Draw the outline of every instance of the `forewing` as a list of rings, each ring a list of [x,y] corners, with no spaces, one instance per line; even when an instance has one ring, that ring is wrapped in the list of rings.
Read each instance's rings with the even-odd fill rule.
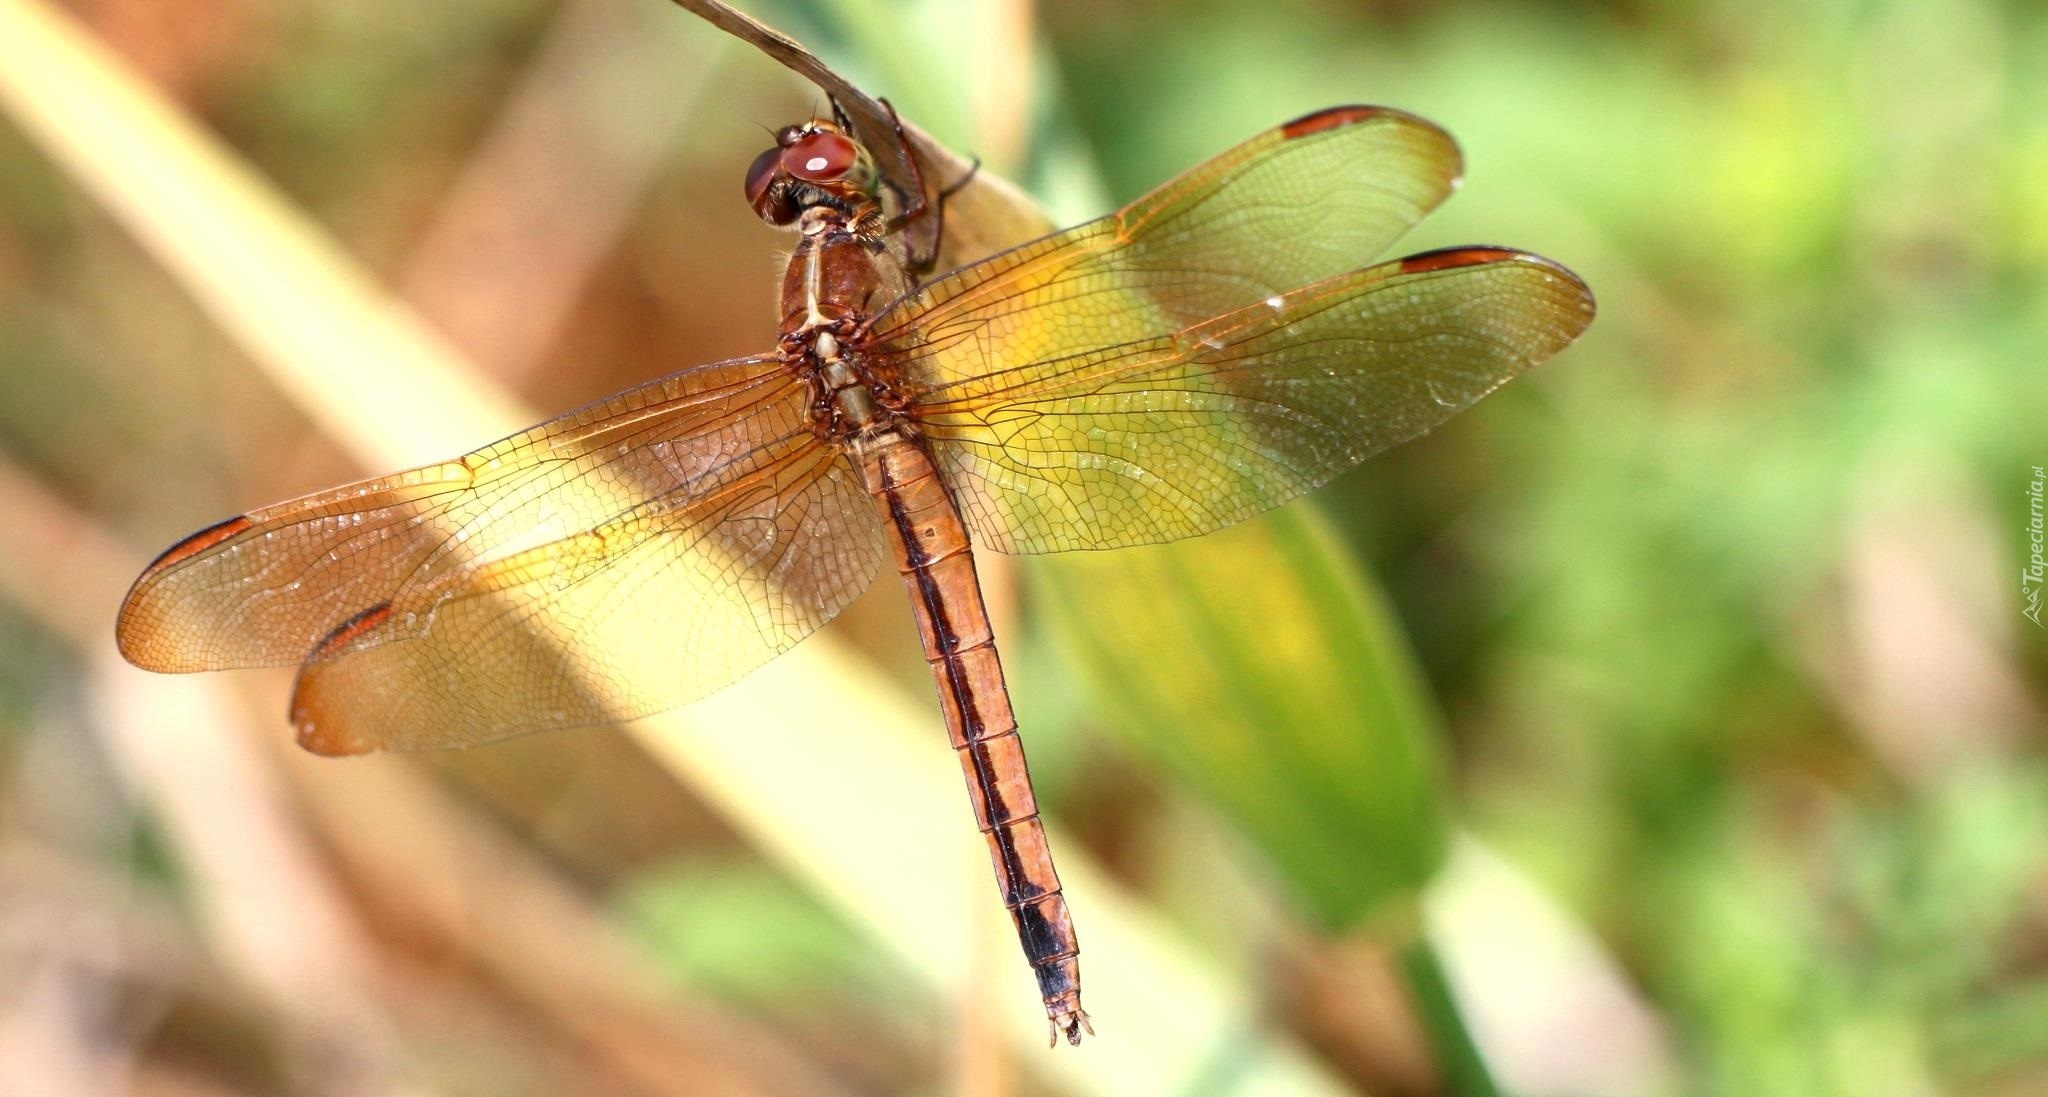
[[[867,585],[882,559],[880,532],[850,466],[809,431],[803,386],[771,357],[699,366],[627,391],[450,462],[327,491],[230,519],[171,548],[139,578],[122,609],[117,633],[123,654],[140,666],[171,672],[305,661],[293,706],[303,742],[323,752],[466,745],[529,731],[607,722],[673,707],[725,684],[813,631]]]
[[[1383,449],[1422,434],[1575,339],[1593,318],[1592,294],[1570,271],[1537,256],[1505,249],[1468,247],[1415,256],[1318,282],[1190,325],[1100,337],[1062,308],[1035,310],[1041,331],[1018,327],[1009,339],[958,336],[922,345],[923,364],[907,363],[912,414],[944,469],[978,542],[1002,551],[1027,553],[1152,543],[1210,532],[1297,496]],[[1029,309],[1026,291],[1009,298],[990,292],[991,310]],[[955,313],[955,324],[973,330],[972,316]]]
[[[872,341],[902,351],[913,389],[969,381],[986,373],[1000,351],[1057,369],[1051,353],[1068,348],[1109,346],[1171,332],[1289,290],[1356,269],[1391,245],[1452,190],[1461,171],[1457,146],[1444,131],[1423,119],[1387,107],[1342,107],[1325,110],[1268,131],[1183,174],[1114,214],[1039,240],[936,280],[886,311],[872,327]]]

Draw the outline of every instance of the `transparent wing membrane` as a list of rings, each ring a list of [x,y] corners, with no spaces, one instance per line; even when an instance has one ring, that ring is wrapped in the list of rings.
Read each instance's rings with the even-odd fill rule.
[[[309,745],[331,751],[465,745],[529,731],[599,723],[673,707],[723,686],[816,629],[870,582],[882,559],[881,532],[850,465],[809,429],[803,386],[773,357],[700,366],[618,394],[453,461],[322,492],[230,519],[172,548],[137,581],[122,610],[117,633],[124,655],[150,669],[180,671],[305,662],[293,709]],[[563,649],[589,674],[563,671]]]

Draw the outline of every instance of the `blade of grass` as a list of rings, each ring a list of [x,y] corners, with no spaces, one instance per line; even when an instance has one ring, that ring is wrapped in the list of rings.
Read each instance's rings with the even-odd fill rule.
[[[305,216],[55,10],[34,0],[0,0],[0,105],[148,246],[281,388],[371,467],[419,459],[521,426],[532,418],[387,296]],[[679,715],[643,721],[632,727],[651,752],[765,850],[839,906],[899,959],[925,989],[949,992],[968,964],[970,917],[1000,917],[989,900],[985,856],[971,832],[936,718],[829,636],[816,638],[729,690]],[[1088,976],[1100,1022],[1116,1034],[1072,1052],[1033,1060],[1073,1092],[1333,1095],[1344,1089],[1293,1043],[1258,1029],[1241,988],[1224,985],[1152,912],[1114,886],[1070,841],[1054,836],[1089,953]],[[1039,1011],[1021,1005],[1002,1014],[1012,1041],[1042,1050],[1045,1029]],[[1020,963],[1012,992],[1032,1001]]]
[[[517,381],[537,369],[574,309],[586,283],[655,179],[687,115],[697,113],[718,67],[739,53],[714,36],[685,34],[688,28],[663,7],[634,0],[577,0],[562,7],[518,81],[508,91],[486,135],[464,165],[396,280],[398,291],[471,357],[503,381]],[[658,113],[665,124],[645,124],[642,117]]]
[[[264,1003],[294,1045],[321,1038],[349,1048],[359,1070],[333,1091],[351,1097],[423,1097],[373,990],[380,970],[364,929],[309,837],[286,810],[277,775],[236,732],[236,714],[218,689],[176,690],[167,682],[134,675],[116,657],[103,630],[86,631],[80,607],[109,595],[96,564],[122,556],[94,524],[73,516],[13,465],[0,460],[0,508],[11,516],[17,531],[0,545],[0,597],[18,603],[74,645],[90,668],[96,732],[121,779],[179,855],[183,894],[226,978]],[[178,725],[179,734],[165,735],[164,724]]]
[[[157,808],[198,888],[199,909],[224,956],[290,1011],[327,1011],[360,992],[373,1039],[419,1035],[404,1029],[405,1010],[431,985],[452,982],[398,968],[411,954],[355,924],[401,910],[408,934],[445,934],[502,988],[655,1094],[700,1092],[842,1094],[842,1088],[791,1042],[660,985],[649,965],[585,891],[459,800],[394,757],[356,767],[339,779],[318,779],[322,764],[253,724],[250,706],[224,677],[173,680],[134,675],[107,652],[104,614],[143,562],[6,460],[0,458],[0,511],[14,516],[22,535],[0,542],[0,601],[12,602],[105,670],[95,672],[115,699],[145,687],[154,701],[119,704],[131,717],[102,721],[118,759]],[[205,707],[198,734],[166,735],[166,714],[194,704]],[[317,848],[333,849],[348,868],[348,882],[329,881]],[[178,825],[178,816],[209,812],[220,825]],[[505,902],[471,902],[485,887]],[[131,906],[138,897],[124,893],[107,901]],[[207,787],[196,787],[191,772],[209,774]],[[279,815],[288,800],[306,810]],[[251,839],[271,853],[252,857]],[[323,972],[331,985],[311,985]]]
[[[475,383],[457,352],[336,251],[321,228],[238,158],[214,153],[213,138],[48,5],[27,0],[0,3],[0,93],[12,118],[81,186],[112,212],[258,363],[292,363],[266,372],[328,435],[346,441],[372,465],[413,464],[444,455],[450,438],[472,441],[497,436],[527,415],[505,391]]]
[[[1207,538],[1113,553],[1077,554],[1034,561],[1031,574],[1062,652],[1108,718],[1106,730],[1195,789],[1244,832],[1291,886],[1300,907],[1329,932],[1345,931],[1384,911],[1405,924],[1418,892],[1443,862],[1446,836],[1436,732],[1429,703],[1391,616],[1327,528],[1308,506],[1294,506]]]
[[[1415,930],[1421,893],[1443,864],[1448,846],[1437,729],[1431,705],[1390,610],[1312,508],[1299,504],[1208,538],[1116,553],[1077,554],[1034,561],[1032,572],[1050,626],[1118,738],[1201,794],[1244,833],[1290,885],[1300,907],[1330,933],[1362,930],[1396,943],[1412,1001],[1451,1092],[1467,1097],[1496,1097],[1497,1090],[1425,935]]]
[[[1417,936],[1399,951],[1400,966],[1424,1030],[1428,1034],[1448,1091],[1461,1097],[1499,1097],[1499,1091],[1467,1027],[1435,949],[1427,937]]]

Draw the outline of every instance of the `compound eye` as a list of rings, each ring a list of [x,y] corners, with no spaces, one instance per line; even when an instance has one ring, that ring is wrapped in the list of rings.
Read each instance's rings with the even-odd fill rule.
[[[745,179],[745,192],[750,205],[758,209],[776,175],[783,150],[779,147],[762,152],[748,168]]]
[[[804,135],[781,153],[781,168],[795,178],[812,183],[829,183],[844,177],[859,160],[859,149],[850,138],[834,132],[814,131]]]

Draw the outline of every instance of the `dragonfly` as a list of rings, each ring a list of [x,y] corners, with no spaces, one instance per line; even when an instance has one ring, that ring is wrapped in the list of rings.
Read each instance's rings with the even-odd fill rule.
[[[1054,1043],[1094,1032],[1080,999],[1079,943],[1048,846],[976,568],[976,548],[1021,555],[1166,542],[1218,530],[1304,494],[1376,453],[1425,433],[1578,338],[1596,311],[1587,285],[1559,263],[1509,247],[1463,245],[1370,263],[1453,190],[1463,170],[1457,144],[1436,124],[1394,108],[1349,105],[1317,111],[1255,136],[1108,215],[929,279],[896,243],[906,224],[942,205],[945,193],[898,195],[841,116],[787,126],[745,172],[745,198],[764,222],[798,233],[780,289],[778,341],[765,353],[681,369],[451,460],[332,489],[228,518],[175,543],[142,572],[118,613],[118,647],[134,665],[164,673],[297,664],[289,712],[300,746],[321,755],[470,746],[526,733],[618,722],[677,707],[727,685],[824,625],[889,566],[901,576],[1000,892],[1042,996]]]

